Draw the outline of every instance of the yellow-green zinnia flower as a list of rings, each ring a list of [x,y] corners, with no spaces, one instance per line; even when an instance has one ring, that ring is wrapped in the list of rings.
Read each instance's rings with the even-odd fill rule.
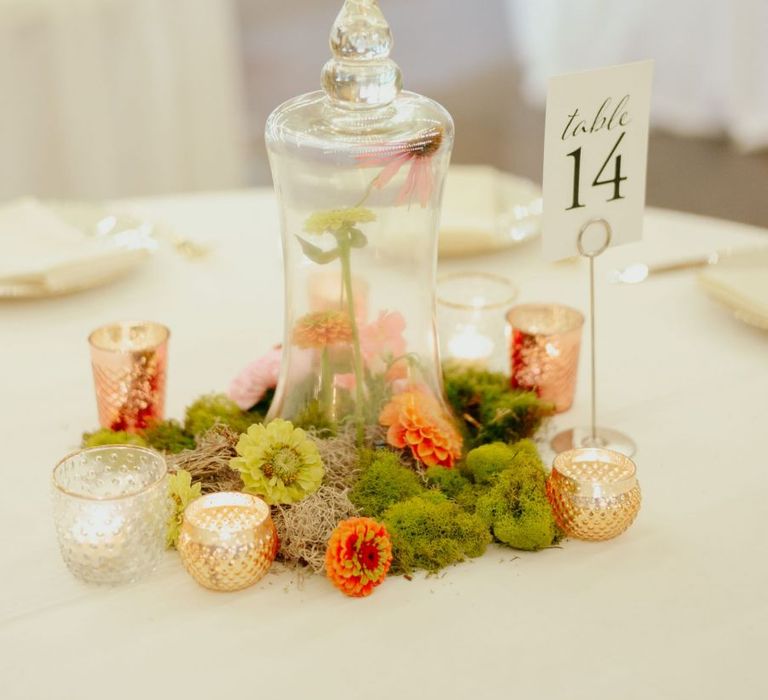
[[[238,457],[233,458],[229,465],[240,473],[245,487],[243,491],[262,497],[268,504],[293,503],[316,491],[320,485],[324,474],[323,464],[317,447],[302,429],[294,427],[291,422],[276,418],[267,425],[259,424],[252,425],[240,438],[236,447]]]
[[[351,227],[356,224],[373,222],[376,218],[375,214],[369,209],[362,207],[354,207],[352,208],[338,209],[319,211],[312,214],[305,222],[304,229],[307,233],[316,234],[321,234],[327,232],[334,233],[346,227]]]
[[[180,533],[184,511],[190,502],[201,496],[201,483],[192,484],[190,473],[184,470],[179,470],[168,477],[168,493],[173,505],[168,524],[166,542],[168,547],[175,547]]]

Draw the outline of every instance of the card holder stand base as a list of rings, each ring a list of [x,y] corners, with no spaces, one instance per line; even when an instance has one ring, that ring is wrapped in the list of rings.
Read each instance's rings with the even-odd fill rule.
[[[630,437],[617,430],[606,428],[597,427],[593,438],[591,427],[580,427],[565,430],[555,435],[549,444],[556,454],[572,449],[596,447],[613,450],[630,457],[636,453],[636,445]]]

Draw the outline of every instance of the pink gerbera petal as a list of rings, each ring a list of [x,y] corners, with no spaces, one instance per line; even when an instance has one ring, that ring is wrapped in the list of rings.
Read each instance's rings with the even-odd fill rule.
[[[397,205],[402,205],[409,202],[415,190],[419,164],[418,160],[414,160],[411,166],[405,183],[399,193],[396,201]]]
[[[243,410],[248,410],[261,401],[267,391],[276,387],[281,364],[282,352],[281,346],[277,346],[261,357],[250,363],[235,377],[230,386],[228,393],[229,397]]]
[[[406,164],[410,158],[408,153],[402,153],[392,158],[377,177],[374,181],[374,187],[380,189],[386,186],[398,173],[402,167],[402,166]]]
[[[417,184],[417,195],[422,208],[427,207],[432,192],[433,184],[433,177],[431,163],[431,159],[422,159],[419,163],[418,179]]]

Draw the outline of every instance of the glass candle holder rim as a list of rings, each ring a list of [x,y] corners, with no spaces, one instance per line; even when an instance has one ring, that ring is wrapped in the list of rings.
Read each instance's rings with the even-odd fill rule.
[[[263,526],[271,516],[271,510],[268,504],[262,499],[254,495],[236,491],[221,491],[202,495],[190,502],[184,510],[184,524],[198,532],[204,532],[210,534],[218,534],[220,529],[213,527],[206,527],[197,521],[197,516],[201,511],[218,507],[244,507],[257,512],[258,519],[236,530],[240,532],[255,529]],[[225,501],[220,503],[216,501]]]
[[[74,450],[59,460],[53,469],[51,477],[53,487],[58,491],[66,496],[90,502],[110,502],[130,499],[147,492],[154,488],[164,480],[168,473],[167,461],[161,453],[150,448],[132,445],[119,445],[104,445]],[[130,492],[114,496],[96,496],[72,491],[63,486],[57,479],[58,470],[74,458],[84,455],[103,451],[139,452],[147,455],[160,465],[161,472],[156,479]]]
[[[631,488],[637,481],[637,467],[635,462],[628,456],[610,449],[598,447],[585,447],[568,450],[560,453],[554,458],[552,467],[562,478],[567,479],[580,486],[587,486],[600,483],[614,487],[625,485]],[[588,461],[598,462],[620,467],[626,471],[619,477],[608,480],[606,479],[585,478],[575,473],[570,467],[575,463]],[[592,454],[591,458],[577,460],[573,458],[580,454]]]
[[[458,271],[437,276],[437,304],[445,307],[469,311],[482,311],[503,308],[515,300],[519,292],[518,287],[507,277],[495,273],[479,271]],[[453,301],[444,298],[439,291],[442,284],[464,278],[476,278],[502,285],[509,291],[504,300],[485,303],[480,305]]]
[[[518,304],[512,307],[507,311],[506,320],[511,327],[516,328],[532,335],[545,336],[561,335],[567,333],[580,329],[583,325],[585,321],[585,316],[581,311],[567,305],[555,302],[551,303],[533,303]],[[521,323],[517,323],[513,320],[513,316],[518,313],[546,309],[550,310],[555,309],[565,311],[571,322],[560,327],[551,329],[543,330],[539,327],[531,328],[532,324]]]
[[[93,330],[88,336],[88,343],[93,349],[105,352],[139,352],[154,349],[167,342],[172,332],[166,325],[152,321],[119,321],[102,325]],[[150,328],[159,333],[157,339],[144,344],[125,347],[100,341],[100,335],[107,335],[110,330],[117,329],[124,333],[127,329],[145,327]]]

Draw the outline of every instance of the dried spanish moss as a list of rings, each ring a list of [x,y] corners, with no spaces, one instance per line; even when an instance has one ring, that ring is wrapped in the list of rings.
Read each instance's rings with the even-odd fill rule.
[[[199,438],[197,447],[193,450],[186,450],[175,455],[167,455],[169,470],[173,472],[183,468],[192,475],[192,482],[201,482],[203,494],[224,491],[240,491],[244,487],[238,472],[230,468],[229,462],[236,454],[235,447],[239,438],[239,434],[226,426],[219,424],[210,429]]]
[[[321,433],[308,428],[307,432],[317,445],[324,467],[323,485],[342,490],[356,481],[358,456],[355,438],[355,431],[350,427],[344,427],[333,437],[322,437]]]
[[[358,511],[348,498],[348,491],[358,478],[358,458],[354,429],[346,428],[333,438],[320,438],[310,433],[315,440],[323,460],[325,471],[322,485],[317,491],[295,504],[273,507],[272,513],[280,541],[279,559],[289,566],[305,566],[315,574],[324,571],[325,553],[330,536],[340,521],[358,515]]]
[[[328,541],[340,521],[358,515],[358,511],[349,500],[346,487],[342,490],[329,486],[321,486],[317,491],[296,504],[273,507],[272,512],[280,543],[279,559],[288,565],[308,567],[314,574],[324,571],[325,555]]]

